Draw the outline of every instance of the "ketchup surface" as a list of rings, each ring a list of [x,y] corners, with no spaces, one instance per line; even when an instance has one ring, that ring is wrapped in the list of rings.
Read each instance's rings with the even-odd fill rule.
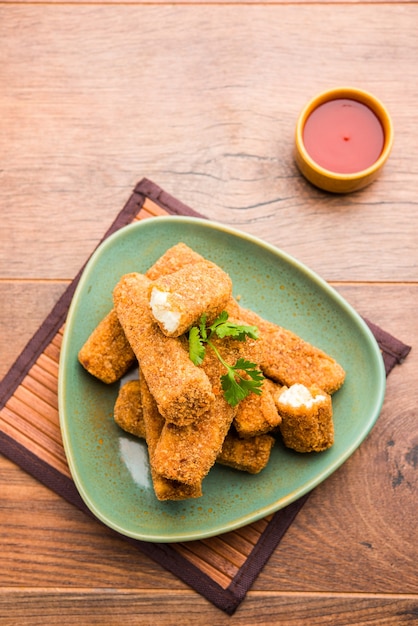
[[[311,158],[319,165],[330,171],[338,173],[356,173],[369,167],[380,157],[384,144],[384,132],[381,122],[373,111],[367,106],[355,100],[349,99],[334,99],[318,106],[308,117],[304,127],[303,136],[304,145]]]

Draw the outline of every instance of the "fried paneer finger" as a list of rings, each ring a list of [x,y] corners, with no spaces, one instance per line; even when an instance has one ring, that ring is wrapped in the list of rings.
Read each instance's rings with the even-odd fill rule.
[[[239,403],[234,421],[234,425],[238,435],[242,438],[247,438],[261,435],[276,429],[281,422],[281,417],[276,406],[274,398],[278,386],[269,379],[265,379],[262,388],[260,396],[252,393]]]
[[[154,468],[152,461],[155,449],[161,434],[165,421],[159,412],[155,401],[149,390],[148,386],[143,376],[140,375],[139,383],[140,391],[140,401],[142,405],[142,409],[145,434],[150,459],[151,473],[155,495],[160,501],[169,500],[182,500],[192,498],[197,498],[202,495],[201,480],[193,484],[185,484],[180,482],[167,479],[159,474]]]
[[[221,376],[226,373],[226,368],[219,360],[212,349],[206,351],[202,366],[212,385],[215,396],[215,400],[213,406],[198,422],[181,428],[167,422],[164,427],[154,455],[154,463],[157,470],[163,475],[169,478],[186,482],[195,482],[203,479],[215,462],[238,408],[232,407],[225,399],[221,385]],[[214,337],[211,342],[222,352],[223,359],[227,362],[233,364],[241,357],[247,357],[251,354],[256,340],[239,341],[228,337],[221,339]]]
[[[240,307],[232,298],[226,309],[232,317],[238,316],[246,322],[257,326],[259,330],[258,348],[259,352],[259,365],[265,376],[283,385],[289,386],[299,383],[309,386],[315,384],[331,395],[340,388],[344,381],[345,375],[344,369],[330,356],[320,349],[307,342],[294,333],[271,322],[265,320],[252,311]]]
[[[230,431],[227,435],[225,439],[221,450],[217,457],[217,463],[231,467],[235,469],[253,474],[257,474],[265,468],[270,458],[271,450],[276,440],[271,435],[265,434],[245,439],[240,438],[237,434]]]
[[[98,324],[80,350],[78,357],[81,364],[91,374],[105,383],[110,384],[118,380],[128,371],[135,361],[135,356],[120,324],[115,310],[113,308]],[[195,263],[203,260],[203,257],[185,244],[181,242],[166,251],[146,273],[147,277],[154,280],[165,274],[177,271],[189,263]]]
[[[205,314],[207,323],[211,323],[224,309],[231,296],[232,290],[232,282],[228,274],[214,263],[205,260],[197,263],[189,264],[173,274],[165,275],[154,281],[150,290],[150,304],[153,315],[163,333],[168,336],[177,337],[188,331]]]
[[[202,256],[184,243],[180,242],[168,249],[144,274],[151,280],[156,280],[162,276],[170,274],[178,271],[189,264],[194,264],[204,260]]]
[[[79,361],[84,368],[91,374],[106,384],[110,384],[121,378],[130,368],[135,362],[135,356],[127,339],[122,329],[115,310],[111,310],[94,330],[80,350],[78,356]]]
[[[277,397],[277,405],[282,417],[282,421],[279,427],[282,435],[285,446],[300,452],[320,452],[332,446],[334,439],[333,414],[331,396],[315,385],[308,387],[300,384],[296,384],[288,388],[285,387]]]
[[[127,382],[120,388],[114,407],[114,420],[118,426],[127,432],[141,438],[145,438],[145,428],[141,396],[140,384],[139,380],[135,379]]]
[[[225,369],[212,350],[207,350],[201,367],[207,375],[213,387],[215,398],[213,405],[197,423],[182,427],[166,423],[164,427],[153,458],[156,470],[168,478],[193,483],[203,479],[215,462],[220,451],[224,440],[229,430],[237,409],[228,404],[224,397],[221,387],[220,377],[225,373]],[[222,345],[222,354],[225,359],[236,360],[241,353],[244,343],[226,338]]]
[[[139,362],[141,371],[156,402],[160,413],[166,420],[179,426],[189,424],[198,420],[209,410],[214,400],[211,384],[203,369],[193,364],[181,340],[163,335],[152,317],[148,303],[149,279],[142,274],[132,273],[123,276],[113,291],[115,309],[125,334]]]
[[[115,406],[115,422],[124,430],[142,439],[147,439],[149,454],[153,455],[157,443],[160,437],[165,421],[159,413],[144,379],[127,381],[120,391]],[[275,441],[273,437],[265,435],[241,439],[231,428],[216,459],[217,463],[242,471],[250,473],[258,473],[267,465],[270,455],[270,451]],[[201,493],[201,484],[191,486],[165,479],[152,471],[155,492],[159,499],[181,499],[191,497],[198,497]],[[145,418],[147,422],[148,438],[146,436]]]

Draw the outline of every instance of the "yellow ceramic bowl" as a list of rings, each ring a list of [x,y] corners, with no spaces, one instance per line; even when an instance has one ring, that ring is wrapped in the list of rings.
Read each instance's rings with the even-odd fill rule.
[[[393,145],[393,126],[389,113],[381,102],[368,92],[356,88],[342,87],[329,90],[318,95],[309,102],[302,111],[297,122],[295,141],[296,146],[295,153],[296,162],[302,174],[314,185],[326,191],[337,193],[349,193],[363,188],[375,180],[387,160]],[[327,102],[339,99],[350,99],[365,105],[376,115],[380,122],[383,130],[383,147],[379,157],[368,167],[352,173],[342,173],[329,170],[318,164],[309,154],[304,143],[304,129],[308,118],[315,109]]]

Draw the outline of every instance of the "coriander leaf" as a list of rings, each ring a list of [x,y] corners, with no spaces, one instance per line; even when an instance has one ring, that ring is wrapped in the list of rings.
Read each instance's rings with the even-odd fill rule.
[[[235,406],[251,393],[261,394],[262,390],[262,386],[264,378],[261,372],[257,369],[257,365],[245,359],[239,358],[234,366],[228,366],[227,374],[221,376],[221,383],[225,398],[231,406]],[[250,378],[246,378],[239,372],[245,372]]]
[[[258,339],[258,330],[256,326],[252,326],[238,325],[232,322],[226,322],[216,327],[215,332],[219,338],[223,338],[227,336],[232,337],[243,342],[247,336],[254,339]]]
[[[202,339],[200,335],[200,331],[198,327],[192,327],[189,332],[189,356],[192,361],[196,365],[200,365],[203,361],[205,353],[205,347],[203,343]]]
[[[223,311],[215,320],[209,328],[210,332],[216,334],[220,339],[228,336],[243,341],[248,336],[254,339],[258,339],[258,329],[256,326],[240,325],[227,320],[229,316],[227,311]]]
[[[220,325],[227,321],[229,316],[227,312],[228,311],[223,310],[220,314],[214,321],[210,326],[209,329],[212,332],[216,331],[216,328]]]
[[[235,379],[235,374],[233,369],[231,368],[225,375],[221,376],[221,384],[224,394],[226,401],[233,407],[240,403],[248,394],[247,391],[242,388],[239,382]]]
[[[238,370],[242,370],[246,372],[253,380],[258,380],[262,381],[264,378],[263,374],[257,368],[257,364],[247,360],[243,358],[239,358],[235,364],[234,369]]]
[[[223,358],[211,340],[212,335],[216,334],[219,338],[230,337],[242,341],[248,336],[254,339],[258,339],[258,328],[254,326],[239,325],[229,321],[227,311],[223,311],[209,327],[206,326],[207,314],[202,315],[197,326],[192,327],[189,332],[189,357],[195,365],[201,365],[205,356],[206,344],[214,351],[217,357],[226,369],[227,373],[220,377],[225,399],[232,406],[236,405],[251,393],[261,394],[261,389],[264,378],[262,372],[257,369],[257,365],[243,358],[239,358],[234,366],[230,366]]]

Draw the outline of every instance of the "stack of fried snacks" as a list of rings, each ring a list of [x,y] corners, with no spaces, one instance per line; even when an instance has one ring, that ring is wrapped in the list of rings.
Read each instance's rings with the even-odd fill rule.
[[[165,422],[160,414],[144,380],[141,384],[139,379],[126,382],[121,387],[115,405],[114,420],[125,431],[147,441],[150,457],[153,457],[155,446]],[[273,436],[265,434],[243,439],[239,437],[232,427],[231,427],[216,458],[217,463],[248,473],[256,474],[266,467],[270,457],[270,453],[275,441]],[[156,494],[159,500],[167,499],[171,500],[198,497],[202,494],[200,486],[188,485],[164,479],[155,472],[151,465],[152,477]]]
[[[114,307],[93,331],[79,352],[79,360],[86,370],[103,382],[110,383],[120,379],[136,361],[139,366],[139,377],[121,386],[114,410],[114,421],[126,432],[146,440],[155,494],[159,500],[179,500],[201,496],[203,480],[215,462],[249,473],[259,473],[268,462],[276,436],[280,436],[285,445],[301,452],[324,450],[334,442],[331,395],[344,383],[344,370],[333,358],[288,330],[265,320],[255,313],[241,307],[233,297],[231,280],[226,272],[194,251],[182,242],[168,250],[143,274],[135,272],[122,276],[113,292]],[[214,350],[208,348],[199,367],[189,357],[187,331],[199,322],[203,314],[209,324],[223,311],[227,311],[232,322],[259,327],[259,338],[242,341],[229,337],[212,337],[211,343],[231,366],[241,358],[253,362],[265,375],[260,395],[252,393],[234,407],[225,398],[221,384],[226,369]]]
[[[212,350],[208,350],[203,361],[202,368],[211,384],[214,392],[214,401],[209,411],[198,421],[185,426],[180,426],[167,422],[164,427],[153,458],[154,466],[164,475],[174,480],[179,480],[188,484],[192,484],[197,481],[202,481],[214,463],[222,447],[223,442],[230,428],[237,409],[228,404],[223,395],[220,388],[220,376],[224,373],[224,369]],[[245,342],[231,341],[224,341],[223,346],[223,356],[227,361],[236,359],[237,348],[242,348]],[[233,344],[242,344],[237,347]]]
[[[140,401],[142,405],[142,414],[144,423],[145,437],[148,448],[151,464],[151,473],[155,495],[160,500],[180,500],[200,497],[202,494],[201,481],[186,483],[168,479],[157,471],[152,461],[153,457],[161,435],[162,430],[165,425],[165,421],[159,412],[154,398],[150,392],[144,377],[140,375],[140,392],[139,397],[136,402]]]
[[[136,360],[135,355],[125,335],[115,310],[113,308],[103,319],[94,330],[80,350],[78,357],[80,362],[87,371],[107,385],[117,381],[132,367]],[[146,272],[146,276],[151,280],[155,280],[160,277],[177,271],[189,264],[194,264],[202,261],[203,257],[185,244],[181,242],[166,251]]]

